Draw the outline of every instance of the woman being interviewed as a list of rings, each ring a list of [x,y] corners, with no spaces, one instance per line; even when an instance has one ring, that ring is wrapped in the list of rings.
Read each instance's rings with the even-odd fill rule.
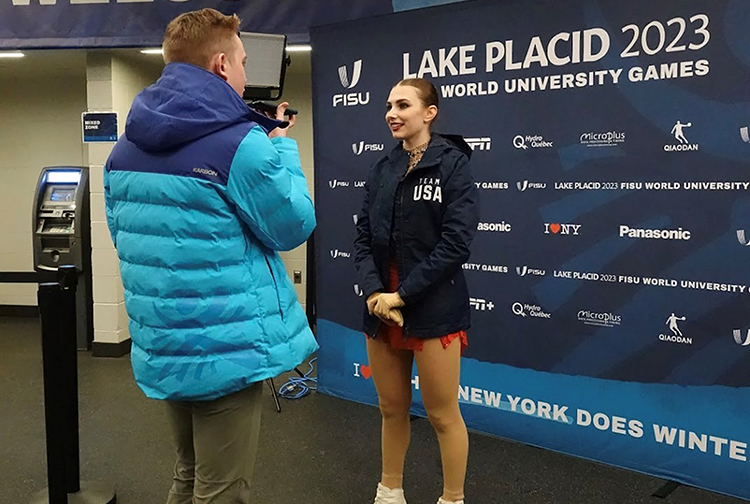
[[[438,113],[438,96],[434,86],[425,79],[406,79],[394,86],[388,99],[385,119],[399,145],[373,166],[368,177],[363,207],[358,219],[355,247],[355,263],[367,300],[364,325],[369,360],[382,414],[382,480],[378,486],[375,504],[406,504],[402,487],[404,461],[410,438],[411,375],[412,363],[416,358],[424,407],[439,439],[444,479],[443,494],[437,504],[463,503],[468,449],[468,434],[458,404],[460,356],[467,344],[466,331],[470,325],[469,295],[462,268],[469,257],[469,249],[478,225],[477,191],[468,164],[471,150],[461,137],[433,134],[430,128]]]

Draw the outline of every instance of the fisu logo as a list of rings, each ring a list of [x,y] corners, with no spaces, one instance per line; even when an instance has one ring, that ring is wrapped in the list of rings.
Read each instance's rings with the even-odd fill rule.
[[[365,152],[371,151],[375,152],[376,151],[384,151],[384,144],[367,144],[363,141],[359,141],[361,142],[352,144],[352,150],[354,154],[358,156]]]
[[[330,253],[331,257],[335,259],[340,258],[350,258],[351,256],[350,252],[341,251],[337,249],[335,249],[330,251]]]
[[[345,88],[350,89],[354,88],[358,83],[360,79],[361,75],[362,63],[361,59],[354,62],[353,69],[352,77],[351,82],[348,77],[346,65],[343,65],[338,68],[338,72],[341,85]]]
[[[743,346],[750,346],[750,329],[747,330],[747,334],[743,339],[742,329],[734,329],[733,332],[734,339],[737,344]]]
[[[329,180],[329,185],[331,189],[334,189],[338,187],[347,187],[349,186],[349,182],[341,181],[336,180],[338,179],[332,179],[334,180]]]
[[[364,296],[364,292],[361,287],[357,284],[354,285],[354,290],[355,294],[359,297],[363,297]]]
[[[333,95],[333,107],[342,106],[350,106],[365,105],[369,103],[370,99],[370,91],[362,93],[362,92],[357,93],[353,92],[340,94]],[[338,75],[341,85],[346,89],[352,89],[359,83],[362,70],[362,59],[355,61],[353,69],[351,80],[349,78],[346,65],[338,67]]]
[[[750,246],[750,241],[746,235],[746,234],[745,230],[737,230],[736,233],[737,234],[737,238],[740,244],[746,246]]]

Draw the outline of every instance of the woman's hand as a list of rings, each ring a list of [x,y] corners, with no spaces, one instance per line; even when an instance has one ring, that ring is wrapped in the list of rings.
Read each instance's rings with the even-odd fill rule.
[[[387,323],[388,320],[395,322],[398,326],[403,326],[403,317],[399,309],[405,305],[403,301],[398,293],[381,293],[378,297],[374,299],[374,306],[371,313],[373,313]]]

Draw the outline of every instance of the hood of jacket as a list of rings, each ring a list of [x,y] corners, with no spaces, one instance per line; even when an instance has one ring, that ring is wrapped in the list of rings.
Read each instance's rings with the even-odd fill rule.
[[[158,81],[144,90],[135,98],[126,122],[125,136],[139,148],[147,152],[159,152],[172,150],[197,139],[243,121],[254,121],[267,131],[277,128],[280,122],[260,114],[251,109],[226,81],[205,69],[186,63],[172,63],[167,65]]]

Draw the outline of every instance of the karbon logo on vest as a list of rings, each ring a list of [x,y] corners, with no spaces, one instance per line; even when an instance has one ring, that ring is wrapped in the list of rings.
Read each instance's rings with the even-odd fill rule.
[[[366,152],[377,152],[384,151],[384,144],[368,144],[361,140],[360,142],[352,144],[352,151],[357,157]]]
[[[351,78],[346,64],[338,68],[338,75],[340,83],[343,88],[348,90],[356,87],[360,80],[362,71],[362,59],[354,61],[352,69]],[[370,94],[368,90],[367,92],[354,92],[342,93],[333,95],[333,107],[344,106],[354,106],[367,105],[370,100]]]

